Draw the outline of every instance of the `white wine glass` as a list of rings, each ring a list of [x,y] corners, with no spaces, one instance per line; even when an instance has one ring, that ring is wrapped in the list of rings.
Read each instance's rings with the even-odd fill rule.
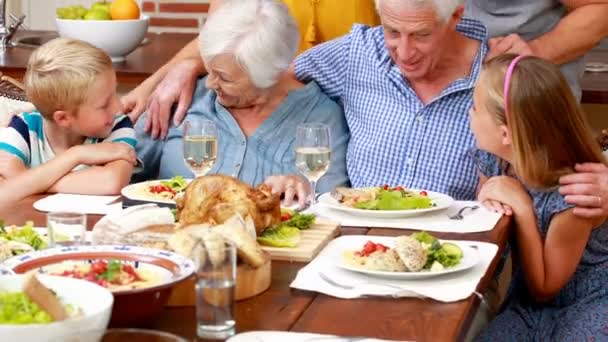
[[[328,125],[318,124],[302,124],[297,126],[296,139],[296,168],[309,180],[311,188],[311,196],[310,205],[316,204],[316,183],[329,169],[331,158],[330,133]]]
[[[217,129],[214,122],[207,120],[188,120],[184,122],[183,135],[183,154],[186,163],[196,177],[204,176],[212,169],[216,162],[218,145],[217,140]]]

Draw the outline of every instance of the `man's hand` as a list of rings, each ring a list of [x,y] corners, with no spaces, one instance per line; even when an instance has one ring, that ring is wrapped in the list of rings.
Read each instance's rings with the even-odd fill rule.
[[[175,64],[156,88],[149,99],[147,109],[148,115],[144,130],[150,132],[151,138],[166,138],[170,123],[171,109],[174,103],[178,103],[174,116],[174,125],[177,126],[181,123],[192,101],[192,97],[198,76],[200,71],[198,62],[190,59]]]
[[[135,152],[132,147],[124,143],[120,143],[102,142],[104,143],[82,145],[74,146],[65,153],[74,153],[77,159],[79,164],[92,165],[103,165],[118,160],[124,160],[136,166],[137,161]]]
[[[561,177],[559,181],[561,185],[559,191],[564,196],[567,203],[576,205],[573,211],[575,215],[582,217],[590,218],[608,216],[608,168],[604,164],[596,163],[575,164],[575,169],[576,173]]]
[[[141,84],[126,95],[121,98],[121,112],[127,114],[134,124],[146,109],[148,100],[155,88],[156,84],[150,81],[146,80]]]
[[[296,196],[297,197],[300,207],[304,207],[311,192],[309,182],[301,177],[296,175],[281,175],[279,176],[271,176],[266,179],[264,183],[271,186],[273,193],[277,193],[284,194],[284,206],[291,206]]]
[[[532,48],[530,44],[524,40],[517,34],[511,34],[504,36],[496,37],[489,39],[488,43],[489,51],[486,57],[486,60],[489,60],[499,55],[510,53],[514,54],[527,56],[528,55],[535,55]]]

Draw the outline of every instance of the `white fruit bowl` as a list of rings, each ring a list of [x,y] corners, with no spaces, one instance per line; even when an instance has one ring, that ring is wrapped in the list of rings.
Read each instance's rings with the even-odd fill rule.
[[[142,42],[146,35],[149,23],[149,17],[141,15],[140,19],[128,20],[89,20],[55,19],[60,37],[79,39],[90,43],[102,49],[108,53],[114,62],[121,62],[125,60],[125,56],[132,52]]]

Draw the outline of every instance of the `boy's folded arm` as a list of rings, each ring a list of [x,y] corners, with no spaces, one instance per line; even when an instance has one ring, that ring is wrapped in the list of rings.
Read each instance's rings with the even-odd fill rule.
[[[104,165],[92,166],[82,170],[71,172],[67,174],[50,187],[49,192],[73,193],[95,195],[113,195],[120,194],[121,189],[129,183],[133,168],[133,163],[122,159],[110,162]]]
[[[78,158],[76,154],[72,153],[66,153],[59,156],[42,165],[32,169],[28,169],[23,163],[20,158],[5,151],[0,151],[0,175],[3,179],[0,182],[0,208],[5,208],[9,206],[14,202],[34,194],[46,192],[58,180],[73,169],[78,163]]]

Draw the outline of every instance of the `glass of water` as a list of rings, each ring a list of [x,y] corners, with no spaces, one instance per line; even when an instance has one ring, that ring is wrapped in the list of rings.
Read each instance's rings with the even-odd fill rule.
[[[185,161],[188,166],[196,177],[204,176],[212,169],[215,164],[217,156],[217,130],[214,122],[207,120],[188,120],[184,122],[183,135],[183,152]]]
[[[85,243],[87,220],[86,214],[73,212],[49,212],[47,215],[47,231],[49,239],[49,247],[54,247],[60,245],[81,245]]]
[[[316,204],[316,183],[329,169],[331,158],[330,133],[329,126],[322,124],[302,124],[297,127],[296,138],[296,168],[309,180],[312,194],[311,199],[311,205]]]
[[[195,261],[197,266],[196,279],[196,301],[197,335],[204,339],[225,339],[235,334],[235,326],[234,311],[236,291],[236,267],[237,255],[235,246],[231,241],[223,240],[218,243],[204,245],[202,239],[198,246],[203,248],[195,248]]]

